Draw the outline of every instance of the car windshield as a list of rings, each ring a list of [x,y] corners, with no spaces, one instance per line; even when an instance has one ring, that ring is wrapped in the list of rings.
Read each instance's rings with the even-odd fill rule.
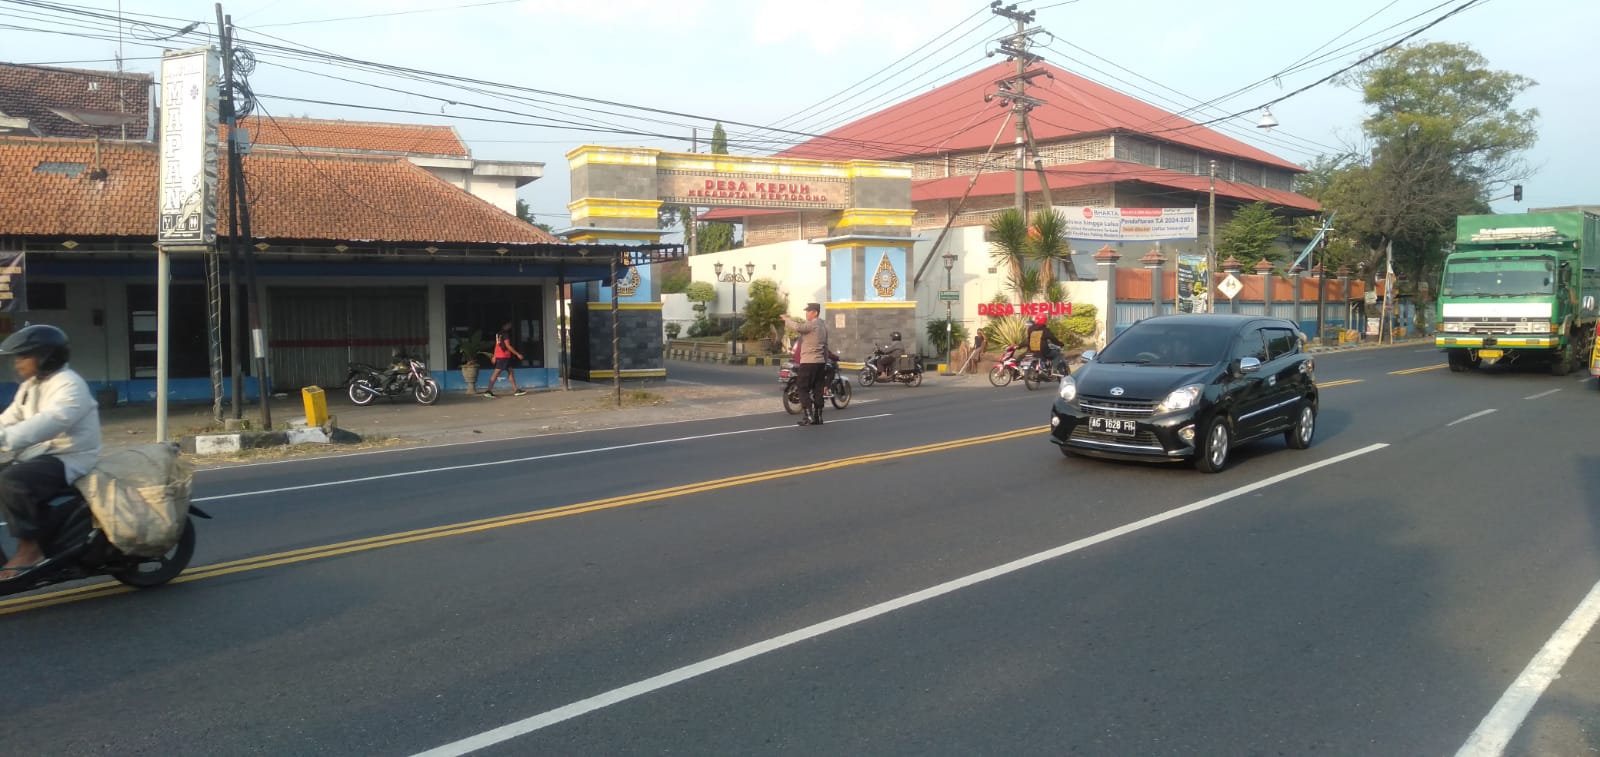
[[[1448,262],[1444,276],[1441,295],[1449,297],[1507,297],[1549,295],[1554,292],[1555,266],[1551,259],[1469,259]]]
[[[1096,362],[1165,365],[1214,365],[1225,360],[1235,329],[1224,325],[1194,321],[1138,322],[1113,340],[1096,358]]]

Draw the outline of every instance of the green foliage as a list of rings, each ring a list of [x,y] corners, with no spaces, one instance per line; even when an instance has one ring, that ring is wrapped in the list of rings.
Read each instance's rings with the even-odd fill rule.
[[[486,338],[481,330],[474,330],[456,344],[456,355],[462,363],[475,362],[480,357],[492,357],[490,350],[492,343]]]
[[[742,338],[746,340],[771,339],[775,344],[781,341],[784,333],[783,315],[788,312],[788,301],[780,295],[777,283],[769,279],[762,278],[751,282],[740,330]]]
[[[742,246],[735,240],[734,225],[725,223],[702,223],[698,228],[695,254],[703,254],[724,251]]]
[[[1244,272],[1253,272],[1255,264],[1263,259],[1278,261],[1283,257],[1283,249],[1276,244],[1286,230],[1286,225],[1266,202],[1257,202],[1240,207],[1234,214],[1232,219],[1218,228],[1218,240],[1216,253],[1219,260],[1224,260],[1231,256],[1241,262]]]
[[[661,290],[662,294],[677,293],[685,293],[691,281],[691,273],[686,261],[676,260],[662,264],[659,268],[659,274],[661,278]]]
[[[716,294],[715,285],[705,282],[701,282],[696,281],[690,283],[685,287],[684,292],[689,300],[693,302],[702,304],[710,302],[716,299]]]
[[[1016,316],[989,317],[989,322],[981,328],[988,344],[992,348],[998,349],[1008,345],[1015,344],[1019,345],[1024,344],[1027,325],[1026,319]]]
[[[711,154],[725,155],[729,154],[728,149],[727,136],[723,126],[719,120],[715,125],[711,136],[710,147]]]
[[[925,332],[932,347],[941,356],[946,355],[950,350],[951,343],[958,345],[965,343],[967,336],[966,329],[963,323],[958,320],[942,318],[928,321]]]
[[[1093,338],[1099,328],[1098,319],[1098,310],[1093,304],[1073,304],[1073,315],[1050,320],[1050,329],[1060,338],[1067,349],[1079,348],[1087,341]]]
[[[682,329],[681,324],[674,322],[669,322],[665,324],[665,332],[668,339],[677,339]]]
[[[1017,209],[1006,209],[992,218],[989,227],[991,240],[990,256],[997,266],[1006,268],[1006,287],[1021,301],[1032,301],[1044,294],[1051,282],[1049,272],[1058,261],[1064,265],[1070,279],[1076,279],[1076,272],[1072,263],[1070,246],[1065,237],[1065,221],[1053,209],[1043,208],[1035,214],[1030,225]]]

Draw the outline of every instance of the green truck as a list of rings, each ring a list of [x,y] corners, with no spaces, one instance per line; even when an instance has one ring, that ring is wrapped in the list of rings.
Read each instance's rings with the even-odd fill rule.
[[[1562,376],[1583,365],[1593,349],[1597,320],[1596,298],[1600,293],[1600,215],[1582,211],[1462,216],[1457,219],[1457,238],[1453,252],[1446,259],[1439,296],[1436,345],[1446,350],[1451,371],[1464,372],[1485,364],[1506,364],[1531,360],[1546,365],[1552,375]]]

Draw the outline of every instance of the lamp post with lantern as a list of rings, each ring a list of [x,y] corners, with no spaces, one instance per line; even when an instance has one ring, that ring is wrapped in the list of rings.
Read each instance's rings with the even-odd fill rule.
[[[716,262],[713,267],[715,275],[719,281],[729,283],[732,294],[733,318],[733,336],[732,355],[736,356],[738,352],[739,330],[739,317],[737,307],[737,284],[742,283],[748,283],[753,280],[755,265],[749,261],[744,267],[744,274],[735,269],[726,275],[723,272],[725,265],[721,262]]]

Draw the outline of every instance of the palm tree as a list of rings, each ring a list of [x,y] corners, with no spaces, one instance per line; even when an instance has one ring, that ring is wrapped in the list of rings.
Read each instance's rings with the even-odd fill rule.
[[[1066,222],[1053,208],[1042,208],[1035,213],[1032,226],[1029,231],[1026,254],[1032,259],[1038,261],[1045,272],[1043,282],[1047,285],[1052,278],[1050,274],[1054,269],[1053,263],[1058,261],[1062,263],[1068,281],[1076,281],[1078,277],[1072,257],[1071,247],[1066,237]]]

